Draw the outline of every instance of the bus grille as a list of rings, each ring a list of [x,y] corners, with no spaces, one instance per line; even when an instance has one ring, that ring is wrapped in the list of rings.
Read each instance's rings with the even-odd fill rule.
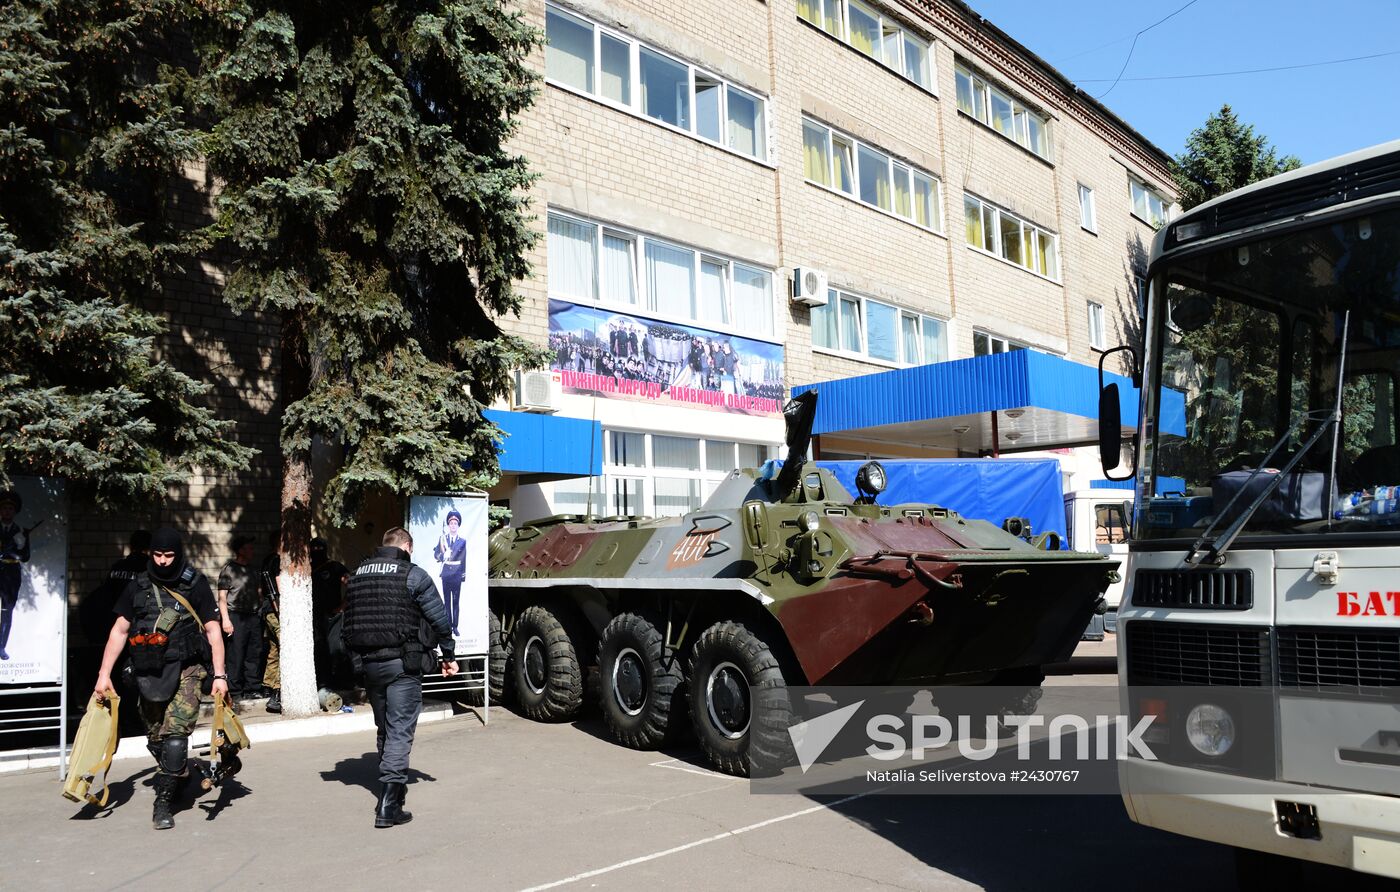
[[[1203,685],[1245,687],[1261,686],[1270,683],[1270,655],[1268,631],[1264,628],[1134,620],[1126,624],[1127,683],[1135,685]]]
[[[1167,570],[1138,570],[1135,576],[1131,599],[1133,606],[1198,609],[1245,610],[1253,607],[1252,574],[1249,570],[1182,571]]]
[[[1359,689],[1395,688],[1400,685],[1400,630],[1351,631],[1346,630],[1282,627],[1278,631],[1279,682],[1281,687],[1309,690],[1330,688]]]

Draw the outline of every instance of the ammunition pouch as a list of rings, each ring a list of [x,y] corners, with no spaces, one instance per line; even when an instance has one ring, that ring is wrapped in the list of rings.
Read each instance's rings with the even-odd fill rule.
[[[138,675],[157,675],[163,672],[170,648],[167,636],[161,635],[158,643],[152,643],[153,635],[134,635],[129,640],[130,661],[133,671]]]
[[[402,663],[405,674],[419,677],[431,671],[430,654],[421,642],[415,639],[404,642],[402,650]]]

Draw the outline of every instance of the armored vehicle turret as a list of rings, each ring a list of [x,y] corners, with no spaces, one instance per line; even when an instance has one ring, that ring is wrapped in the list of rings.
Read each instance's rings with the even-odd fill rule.
[[[673,518],[555,516],[499,531],[491,537],[492,692],[535,720],[560,721],[574,717],[584,705],[586,678],[596,665],[602,715],[616,740],[633,748],[657,748],[688,727],[717,769],[745,775],[749,746],[782,746],[786,728],[750,728],[754,692],[802,684],[1039,684],[1042,665],[1067,659],[1116,572],[1117,563],[1100,555],[1060,551],[1053,534],[1033,541],[933,504],[879,505],[884,470],[874,461],[862,469],[855,498],[830,473],[805,460],[817,394],[809,391],[787,404],[788,452],[783,464],[733,471],[699,510]]]

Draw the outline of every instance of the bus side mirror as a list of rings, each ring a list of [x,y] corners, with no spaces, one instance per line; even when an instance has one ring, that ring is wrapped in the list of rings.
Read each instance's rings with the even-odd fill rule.
[[[1098,414],[1099,430],[1098,434],[1101,465],[1106,474],[1119,466],[1121,459],[1122,444],[1121,431],[1121,415],[1118,384],[1110,383],[1100,389]]]

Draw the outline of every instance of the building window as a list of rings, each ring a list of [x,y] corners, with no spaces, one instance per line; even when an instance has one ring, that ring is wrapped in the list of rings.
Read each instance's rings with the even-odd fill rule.
[[[980,331],[974,331],[974,356],[981,356],[1004,353],[1027,349],[1027,345],[988,333]]]
[[[1094,190],[1080,183],[1078,187],[1081,219],[1081,228],[1091,232],[1097,232]]]
[[[761,161],[766,159],[767,137],[766,100],[710,73],[555,6],[546,6],[546,76],[549,81],[599,98],[635,114],[641,115]]]
[[[860,142],[825,125],[803,117],[804,175],[809,182],[835,190],[926,229],[937,231],[942,230],[940,188],[937,177],[895,159],[877,148]]]
[[[1146,313],[1148,293],[1148,289],[1147,278],[1136,275],[1133,278],[1133,293],[1137,314],[1141,317],[1145,317]]]
[[[1058,236],[968,194],[965,199],[966,240],[970,246],[994,255],[1050,279],[1058,281]]]
[[[592,514],[596,516],[617,515],[678,516],[695,510],[735,468],[757,468],[774,455],[774,449],[769,445],[607,429],[603,476],[562,481],[554,485],[553,510],[557,513]]]
[[[1089,341],[1092,348],[1099,350],[1106,349],[1104,310],[1103,305],[1095,302],[1089,302],[1088,307]]]
[[[1159,228],[1167,222],[1171,202],[1137,178],[1130,174],[1129,178],[1133,215],[1155,228]]]
[[[798,16],[930,91],[934,91],[934,81],[931,44],[895,20],[861,0],[798,0],[797,7]]]
[[[959,62],[955,67],[958,108],[963,112],[1045,159],[1051,159],[1051,151],[1048,120],[1009,94],[988,82]]]
[[[943,361],[947,358],[946,325],[942,320],[868,298],[830,288],[826,306],[812,308],[811,316],[814,347],[902,365],[918,365]]]
[[[742,262],[550,210],[548,214],[548,288],[550,297],[580,303],[619,305],[717,329],[734,329],[749,337],[772,338],[775,330],[771,272]]]

